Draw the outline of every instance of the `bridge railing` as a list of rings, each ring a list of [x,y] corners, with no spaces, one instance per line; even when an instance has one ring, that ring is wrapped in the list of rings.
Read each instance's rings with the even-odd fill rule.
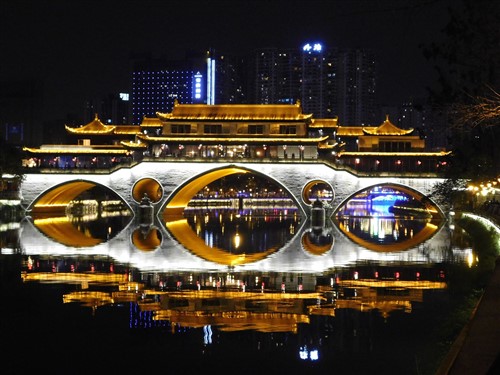
[[[444,172],[420,171],[407,171],[403,170],[395,171],[370,171],[362,170],[340,163],[333,159],[324,157],[310,158],[241,158],[237,157],[231,158],[223,157],[213,158],[169,156],[162,157],[144,156],[137,160],[131,160],[125,163],[121,163],[106,167],[96,166],[81,168],[45,166],[35,167],[24,167],[23,172],[28,174],[108,174],[123,168],[130,168],[142,162],[148,162],[161,163],[165,162],[188,163],[211,163],[215,164],[226,163],[239,163],[243,164],[247,163],[278,164],[324,164],[335,170],[345,171],[359,177],[409,177],[432,178],[444,178]]]

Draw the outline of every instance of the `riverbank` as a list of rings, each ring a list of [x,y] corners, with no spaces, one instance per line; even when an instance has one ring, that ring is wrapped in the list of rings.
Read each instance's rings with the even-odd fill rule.
[[[480,273],[488,277],[484,291],[472,313],[469,320],[453,343],[435,375],[487,375],[500,373],[500,315],[500,229],[497,224],[481,216],[466,214],[467,218],[483,225],[485,230],[475,233],[475,246],[480,241],[479,251],[485,260]],[[493,270],[489,271],[490,263],[492,263],[491,257],[495,257]]]

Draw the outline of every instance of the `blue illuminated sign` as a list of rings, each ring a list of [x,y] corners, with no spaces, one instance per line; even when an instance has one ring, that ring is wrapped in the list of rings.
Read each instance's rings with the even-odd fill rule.
[[[308,52],[321,52],[322,50],[322,45],[319,43],[315,43],[312,45],[308,43],[303,46],[303,51]]]

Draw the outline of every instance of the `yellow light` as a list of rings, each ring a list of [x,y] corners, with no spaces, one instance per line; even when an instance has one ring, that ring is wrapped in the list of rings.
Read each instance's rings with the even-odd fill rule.
[[[468,255],[467,257],[467,261],[469,268],[472,267],[474,260],[472,250]]]
[[[239,233],[236,233],[234,237],[233,243],[234,241],[234,246],[237,250],[238,249],[241,243],[241,239]]]

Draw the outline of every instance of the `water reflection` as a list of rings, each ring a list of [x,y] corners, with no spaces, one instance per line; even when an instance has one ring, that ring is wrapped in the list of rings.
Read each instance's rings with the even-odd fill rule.
[[[204,240],[208,246],[219,248],[229,253],[236,254],[250,254],[269,251],[271,249],[279,249],[293,237],[301,223],[301,219],[298,210],[293,208],[285,209],[256,209],[234,210],[199,210],[193,209],[185,210],[184,215],[188,224],[197,235]]]
[[[337,210],[335,217],[336,223],[342,232],[354,241],[367,248],[378,251],[397,251],[406,250],[432,237],[444,223],[444,218],[439,213],[436,207],[422,201],[408,194],[391,187],[375,187],[357,194]]]
[[[131,210],[120,200],[106,200],[98,201],[94,199],[87,200],[75,200],[70,202],[65,208],[64,212],[58,212],[57,216],[53,214],[34,215],[27,218],[31,220],[37,229],[46,236],[67,246],[76,247],[85,247],[98,245],[100,243],[108,241],[116,236],[131,221],[133,214]]]
[[[30,325],[6,332],[6,339],[12,340],[19,334],[44,337],[44,348],[39,350],[68,356],[77,351],[110,363],[109,347],[132,359],[155,351],[173,367],[191,373],[203,370],[207,362],[212,368],[225,369],[231,358],[235,364],[232,369],[269,373],[269,366],[276,365],[282,370],[294,371],[302,364],[322,366],[318,372],[365,373],[375,367],[389,373],[406,373],[428,339],[426,334],[436,320],[430,310],[447,300],[448,267],[464,264],[466,273],[469,249],[454,246],[445,225],[437,225],[429,235],[419,237],[435,218],[399,215],[386,205],[351,202],[332,221],[328,219],[321,224],[299,217],[294,208],[254,209],[250,210],[191,208],[185,211],[183,218],[172,222],[156,222],[146,226],[132,221],[130,215],[102,215],[31,219],[20,223],[17,245],[11,230],[3,232],[9,237],[1,243],[13,244],[10,250],[1,252],[20,260],[13,268],[22,279],[19,289],[19,300],[39,294],[44,297],[12,313],[22,315]],[[42,326],[71,327],[71,338],[56,333],[44,336]],[[141,332],[141,336],[128,336],[123,332]],[[49,303],[54,294],[58,300]]]

